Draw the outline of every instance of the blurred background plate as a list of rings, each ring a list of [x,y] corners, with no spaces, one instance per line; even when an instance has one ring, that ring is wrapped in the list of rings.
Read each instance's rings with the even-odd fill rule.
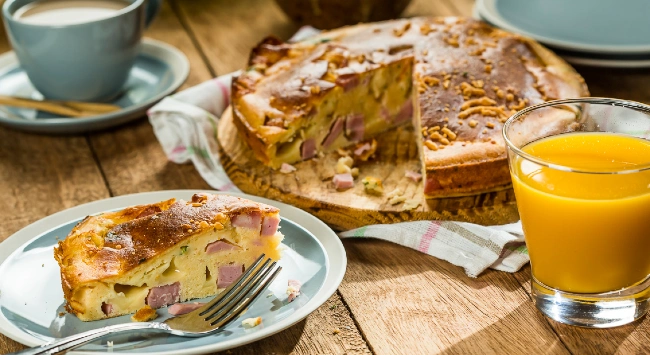
[[[181,86],[189,74],[189,63],[184,54],[177,49],[160,41],[144,38],[141,45],[141,51],[131,72],[123,93],[111,102],[123,108],[117,112],[82,118],[72,118],[64,117],[31,109],[18,108],[0,105],[0,124],[16,129],[38,133],[59,134],[74,134],[103,129],[115,126],[143,116],[148,108]],[[44,97],[33,87],[24,71],[20,67],[13,51],[0,55],[0,95],[23,97],[40,100]]]
[[[650,54],[650,22],[648,18],[650,11],[650,0],[625,0],[621,1],[607,0],[477,0],[476,5],[481,16],[498,27],[528,36],[550,46],[567,50],[589,53],[608,53],[618,55],[641,54]]]
[[[595,20],[587,24],[582,17],[577,16],[573,25],[567,25],[568,18],[563,14],[572,13],[578,7],[589,3],[596,7],[603,3],[608,10],[612,2],[578,0],[572,1],[561,1],[551,0],[547,2],[533,1],[489,0],[477,0],[472,13],[473,17],[505,30],[521,34],[533,38],[548,47],[571,64],[596,67],[623,68],[650,68],[650,38],[636,34],[632,40],[627,33],[635,34],[635,30],[650,31],[648,23],[619,28],[604,38],[597,37],[596,32],[609,28],[612,24],[601,25]],[[635,6],[640,9],[646,6],[650,12],[650,1],[641,1],[633,0],[624,4],[625,9],[611,16],[621,16]],[[600,8],[594,11],[585,11],[582,16],[589,17],[593,13],[595,18],[606,17]],[[598,28],[590,36],[583,28]],[[559,37],[576,39],[574,41],[558,39]],[[620,40],[618,38],[625,38],[627,42]],[[574,25],[578,23],[585,27]],[[529,18],[536,19],[528,22]],[[556,37],[549,37],[554,33]]]

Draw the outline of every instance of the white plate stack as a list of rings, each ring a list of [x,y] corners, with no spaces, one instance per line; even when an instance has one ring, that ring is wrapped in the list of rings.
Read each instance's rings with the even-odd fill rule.
[[[474,10],[474,17],[489,23],[494,26],[530,37],[545,45],[572,64],[604,67],[633,68],[650,67],[650,9],[650,1],[645,0],[477,0]]]

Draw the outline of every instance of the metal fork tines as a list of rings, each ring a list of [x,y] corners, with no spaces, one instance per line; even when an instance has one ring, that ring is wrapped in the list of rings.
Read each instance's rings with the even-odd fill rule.
[[[244,273],[240,278],[212,300],[200,308],[190,313],[169,319],[165,323],[171,328],[173,334],[177,330],[196,333],[196,336],[200,336],[205,332],[211,332],[222,328],[244,311],[274,279],[282,268],[274,261],[261,255]]]
[[[126,323],[114,325],[92,330],[51,342],[38,347],[26,349],[16,354],[51,354],[70,350],[106,335],[127,331],[141,331],[146,330],[163,332],[188,337],[198,337],[207,335],[220,330],[244,312],[247,308],[275,278],[282,269],[278,264],[262,254],[238,279],[212,300],[200,308],[184,315],[171,318],[164,322],[132,323]]]

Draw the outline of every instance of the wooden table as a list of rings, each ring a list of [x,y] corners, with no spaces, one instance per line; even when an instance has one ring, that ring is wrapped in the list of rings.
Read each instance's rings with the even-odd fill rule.
[[[640,354],[650,352],[650,317],[626,326],[608,330],[591,330],[562,325],[547,319],[534,309],[529,292],[530,268],[526,268],[516,274],[488,271],[476,279],[467,277],[461,268],[409,249],[378,240],[351,240],[344,242],[349,261],[347,273],[337,293],[305,320],[278,334],[232,351],[237,354],[359,354],[363,353],[386,354],[524,354],[606,354],[613,353]],[[112,130],[79,136],[44,136],[22,133],[0,127],[0,209],[3,214],[0,226],[0,241],[34,221],[61,210],[89,201],[138,192],[171,189],[209,189],[192,165],[178,165],[167,161],[145,118]],[[297,29],[271,0],[167,0],[159,16],[148,31],[147,36],[164,41],[182,50],[191,61],[191,73],[184,87],[195,85],[216,75],[230,72],[244,66],[250,48],[268,33],[287,39]],[[650,71],[624,71],[578,68],[585,77],[593,95],[615,97],[650,102]],[[414,0],[403,16],[432,15],[471,15],[473,0]],[[22,345],[0,335],[0,354],[21,349]],[[10,49],[4,34],[0,36],[0,53]]]

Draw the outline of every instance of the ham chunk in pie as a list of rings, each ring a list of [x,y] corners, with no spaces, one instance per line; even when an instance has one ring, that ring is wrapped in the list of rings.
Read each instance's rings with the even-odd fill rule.
[[[261,236],[266,237],[275,235],[277,231],[280,222],[280,218],[276,216],[273,216],[269,217],[264,217],[262,224]]]
[[[281,219],[277,216],[268,216],[263,218],[259,212],[252,212],[250,213],[238,215],[232,218],[232,225],[235,227],[241,227],[255,229],[261,228],[260,232],[261,236],[273,236],[277,231]],[[209,244],[206,250],[208,253],[222,250],[226,250],[227,246],[220,244],[212,247]]]
[[[206,253],[209,254],[213,254],[220,251],[225,251],[236,250],[241,249],[237,246],[220,240],[214,242],[207,245],[206,248]]]
[[[242,214],[232,217],[231,222],[234,227],[241,227],[254,229],[260,227],[262,217],[260,212],[256,211]]]
[[[340,135],[343,132],[344,120],[342,117],[338,117],[334,122],[332,125],[328,134],[322,143],[323,148],[327,149]]]
[[[244,269],[244,265],[240,264],[233,264],[229,265],[223,265],[218,268],[218,279],[217,288],[223,288],[227,287],[238,278],[242,275]]]
[[[175,283],[168,285],[161,286],[150,289],[148,294],[146,298],[146,304],[153,308],[159,308],[168,305],[176,303],[180,301],[180,282],[175,282]]]
[[[349,140],[355,142],[361,141],[364,136],[365,127],[364,120],[364,115],[360,114],[352,114],[347,116],[345,124],[345,133]]]
[[[301,150],[301,156],[303,160],[306,160],[311,158],[315,156],[317,152],[316,149],[316,144],[315,139],[311,138],[306,140],[302,143]]]

